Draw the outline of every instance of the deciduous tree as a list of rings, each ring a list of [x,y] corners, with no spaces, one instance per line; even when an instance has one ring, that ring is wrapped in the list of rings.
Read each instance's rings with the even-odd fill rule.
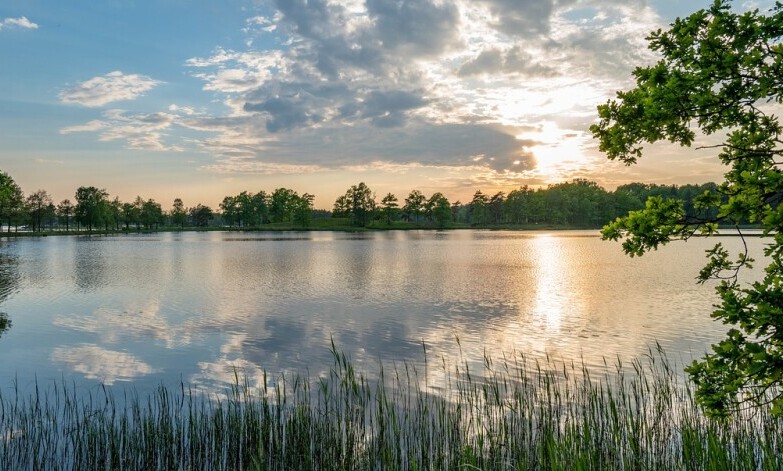
[[[69,199],[64,199],[57,205],[56,209],[56,213],[61,224],[64,220],[67,232],[70,228],[70,220],[74,213],[74,207]]]
[[[22,209],[24,199],[22,191],[16,182],[6,172],[0,172],[0,221],[7,222],[9,233],[14,219]]]
[[[207,227],[210,221],[214,219],[214,211],[208,206],[200,204],[194,207],[189,209],[189,214],[193,224],[197,227]]]
[[[239,223],[239,215],[238,206],[237,202],[236,197],[230,196],[226,196],[219,205],[221,211],[221,215],[224,223],[230,226],[232,226]]]
[[[711,7],[674,22],[669,30],[651,33],[648,45],[662,57],[655,65],[635,69],[636,88],[618,93],[616,99],[598,107],[600,121],[590,128],[609,158],[633,165],[642,155],[644,144],[667,140],[687,147],[699,142],[701,148],[713,149],[726,168],[725,179],[715,192],[706,191],[694,201],[695,214],[688,215],[681,201],[657,195],[646,200],[644,209],[633,211],[605,227],[603,234],[607,239],[622,239],[625,252],[637,256],[672,240],[689,238],[695,234],[713,235],[718,224],[737,224],[744,220],[760,226],[768,244],[762,264],[766,264],[763,279],[752,284],[742,283],[739,274],[750,262],[746,251],[733,257],[720,243],[708,252],[708,262],[698,277],[702,281],[719,278],[719,302],[712,317],[732,326],[725,339],[687,369],[696,384],[697,399],[713,414],[726,414],[742,402],[771,403],[775,413],[783,413],[783,204],[783,143],[778,115],[783,97],[783,4],[779,3],[765,15],[756,10],[740,13],[733,12],[729,1],[716,0]]]
[[[306,193],[301,196],[295,195],[292,202],[293,220],[294,223],[304,228],[309,226],[312,217],[313,203],[315,196],[310,194]]]
[[[269,212],[269,216],[272,222],[280,223],[281,222],[291,222],[293,214],[294,207],[293,203],[298,196],[296,192],[293,190],[285,188],[279,188],[274,190],[270,197]]]
[[[129,230],[131,224],[135,224],[137,228],[140,220],[140,208],[136,204],[127,202],[122,204],[121,218],[126,230]]]
[[[77,202],[75,210],[75,215],[81,224],[87,226],[89,231],[98,226],[104,221],[108,193],[104,190],[92,186],[88,187],[79,187],[76,192],[75,197]]]
[[[333,208],[333,217],[347,217],[350,212],[350,206],[347,195],[340,195],[335,201]]]
[[[31,225],[34,232],[42,230],[42,226],[48,216],[52,202],[51,196],[44,190],[37,190],[37,191],[29,195],[26,200],[26,205],[30,218]]]
[[[445,228],[451,218],[451,206],[447,198],[441,192],[436,192],[428,199],[427,206],[430,208],[432,220],[438,228]]]
[[[106,224],[112,223],[114,230],[119,230],[121,222],[122,222],[123,204],[119,198],[120,197],[115,197],[114,199],[107,203],[108,216]]]
[[[163,211],[161,205],[152,199],[142,202],[141,221],[145,228],[149,230],[156,229],[163,219]]]
[[[269,219],[269,197],[265,191],[260,191],[252,196],[253,214],[254,221],[252,225],[259,225],[267,223]]]
[[[352,186],[346,192],[345,197],[349,206],[350,214],[353,224],[360,227],[366,226],[373,217],[376,206],[375,198],[370,188],[363,182]]]

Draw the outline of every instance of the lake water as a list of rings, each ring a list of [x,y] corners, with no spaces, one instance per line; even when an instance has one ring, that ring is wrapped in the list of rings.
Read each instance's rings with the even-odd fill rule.
[[[359,369],[371,373],[381,361],[422,363],[425,345],[429,361],[481,363],[484,353],[494,357],[517,352],[532,357],[583,361],[590,366],[639,357],[658,341],[673,359],[687,361],[701,354],[727,330],[709,317],[716,296],[712,286],[697,285],[695,277],[704,262],[704,253],[716,240],[692,239],[631,260],[616,243],[602,241],[594,231],[538,232],[473,231],[360,233],[249,233],[225,232],[0,239],[0,312],[11,324],[0,337],[0,388],[28,389],[36,383],[64,380],[91,388],[99,383],[132,386],[138,391],[184,382],[204,391],[221,390],[238,375],[246,375],[253,386],[272,381],[279,372],[305,372],[314,377],[331,367],[330,343],[352,358]],[[755,256],[761,257],[762,239],[747,239]],[[723,236],[720,241],[730,248],[740,248],[740,238]]]

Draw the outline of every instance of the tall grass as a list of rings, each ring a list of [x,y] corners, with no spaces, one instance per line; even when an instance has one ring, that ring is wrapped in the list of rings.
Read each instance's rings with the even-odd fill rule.
[[[126,391],[119,397],[104,387],[86,396],[73,386],[54,385],[26,396],[0,397],[0,468],[7,470],[377,470],[513,470],[693,470],[704,469],[783,470],[783,421],[764,410],[741,411],[730,420],[708,420],[694,403],[692,391],[662,353],[655,352],[631,365],[618,364],[599,374],[580,365],[549,361],[528,363],[520,354],[497,359],[485,358],[482,371],[471,371],[465,363],[415,366],[405,363],[381,369],[379,378],[371,381],[355,370],[346,356],[333,351],[335,362],[328,375],[314,379],[303,376],[281,377],[276,385],[257,392],[239,379],[225,396],[208,398],[182,387],[177,391],[162,387],[144,399]]]

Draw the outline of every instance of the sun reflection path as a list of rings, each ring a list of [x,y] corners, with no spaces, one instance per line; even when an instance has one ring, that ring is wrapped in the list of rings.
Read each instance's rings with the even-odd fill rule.
[[[531,250],[536,268],[535,296],[532,311],[533,319],[549,333],[556,333],[560,331],[565,309],[565,303],[569,301],[566,291],[568,287],[564,275],[567,269],[562,259],[563,255],[558,249],[560,245],[557,240],[548,235],[540,235],[531,242]]]

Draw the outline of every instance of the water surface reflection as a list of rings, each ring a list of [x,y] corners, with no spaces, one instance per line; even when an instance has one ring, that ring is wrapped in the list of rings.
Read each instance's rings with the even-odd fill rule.
[[[13,295],[19,289],[20,277],[17,256],[12,252],[8,252],[0,241],[0,306],[2,306],[3,301]],[[6,312],[0,312],[0,338],[12,327],[12,320]]]
[[[261,385],[265,369],[268,381],[275,381],[277,372],[292,371],[321,375],[331,366],[330,346],[332,341],[362,369],[372,372],[380,361],[423,361],[425,343],[430,360],[464,361],[480,366],[485,353],[497,357],[515,351],[536,359],[545,356],[581,360],[590,365],[603,365],[603,357],[630,359],[644,353],[657,340],[673,355],[698,355],[723,334],[725,328],[710,321],[713,288],[694,283],[709,241],[696,239],[632,260],[623,255],[618,245],[601,241],[595,232],[533,233],[474,231],[354,233],[188,233],[81,238],[67,237],[10,241],[0,247],[0,309],[14,319],[14,328],[0,340],[0,377],[32,382],[36,378],[131,383],[141,390],[184,380],[208,391],[223,387],[239,373],[248,375],[252,384]],[[751,240],[756,257],[761,257],[761,240]]]
[[[0,303],[15,293],[19,287],[20,277],[18,265],[18,256],[14,253],[8,251],[0,244]]]

